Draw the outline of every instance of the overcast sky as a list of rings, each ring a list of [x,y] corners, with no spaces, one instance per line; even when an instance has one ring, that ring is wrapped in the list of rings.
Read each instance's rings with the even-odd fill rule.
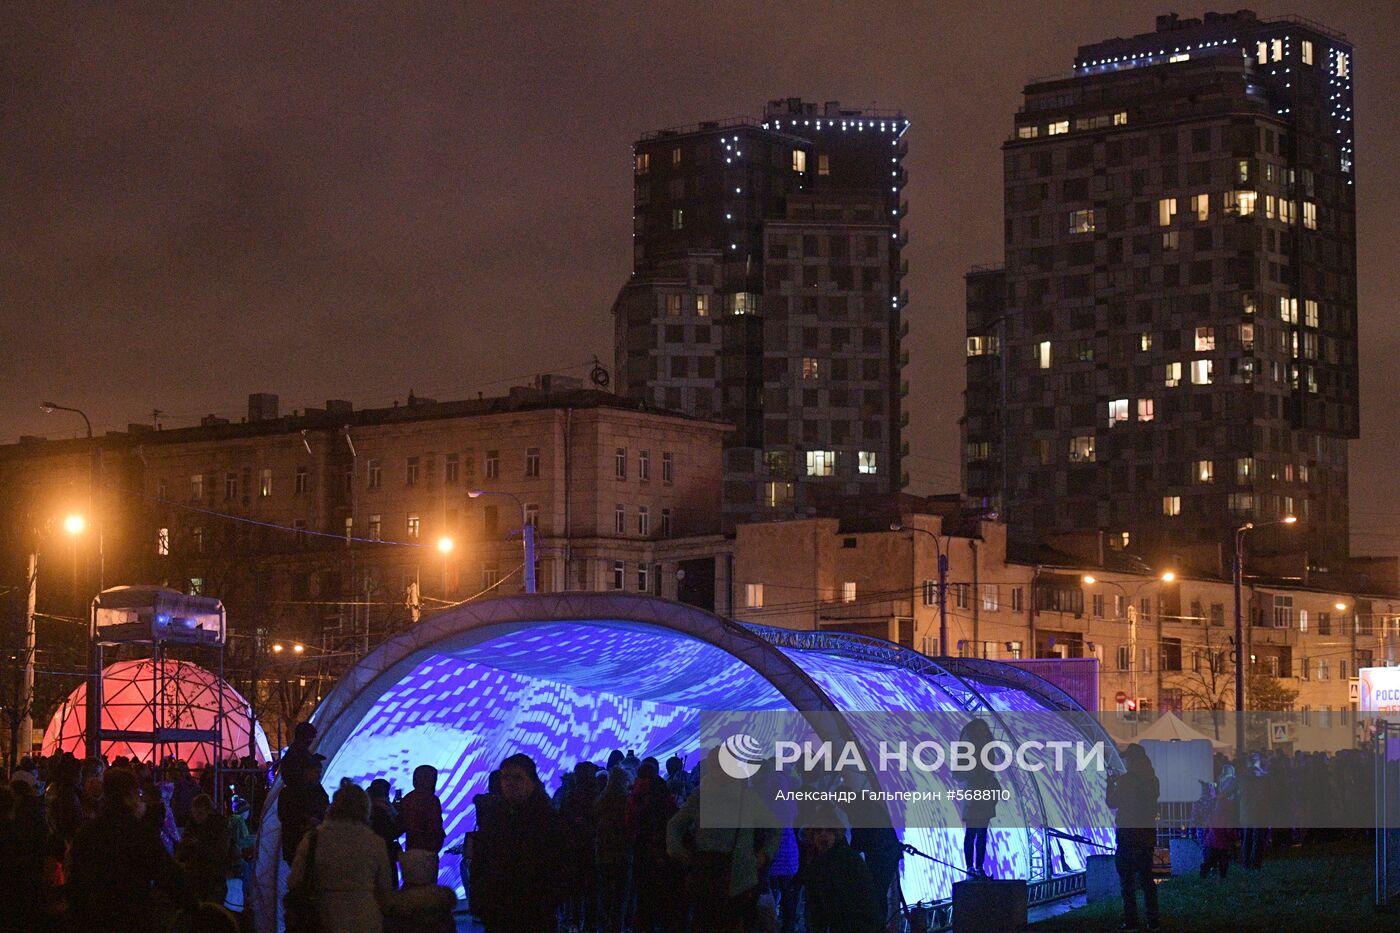
[[[541,371],[583,372],[593,356],[612,362],[611,302],[631,267],[631,140],[653,128],[758,112],[773,97],[904,108],[911,118],[908,197],[912,450],[908,466],[916,493],[956,490],[963,361],[963,273],[969,264],[1001,262],[1001,145],[1027,78],[1069,70],[1078,44],[1150,30],[1165,4],[1104,0],[942,0],[936,3],[690,4],[360,4],[231,4],[107,5],[10,4],[0,24],[0,438],[78,433],[80,418],[38,412],[41,398],[86,409],[101,431],[162,413],[165,427],[190,425],[207,412],[240,417],[249,391],[279,393],[285,411],[347,397],[359,405],[386,404],[413,391],[442,399],[496,393]],[[1400,499],[1393,477],[1400,406],[1397,236],[1400,224],[1400,2],[1255,2],[1261,16],[1300,14],[1347,33],[1355,44],[1363,438],[1351,447],[1354,551],[1400,551]]]

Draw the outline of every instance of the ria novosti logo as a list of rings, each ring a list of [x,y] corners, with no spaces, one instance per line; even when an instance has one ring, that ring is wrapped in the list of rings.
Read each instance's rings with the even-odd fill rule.
[[[763,749],[759,742],[746,733],[733,733],[719,746],[718,757],[720,766],[726,775],[735,780],[746,780],[754,776],[760,769],[764,758]]]

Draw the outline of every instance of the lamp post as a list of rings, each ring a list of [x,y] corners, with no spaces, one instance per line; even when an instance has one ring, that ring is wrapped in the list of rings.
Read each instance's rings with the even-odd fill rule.
[[[1138,703],[1137,676],[1138,664],[1137,641],[1137,612],[1134,602],[1138,594],[1146,587],[1156,583],[1170,583],[1176,580],[1176,573],[1169,570],[1152,579],[1143,581],[1133,587],[1131,594],[1123,584],[1116,581],[1100,579],[1087,573],[1081,577],[1082,584],[1089,585],[1103,584],[1115,587],[1122,593],[1126,604],[1127,614],[1130,625],[1130,687],[1134,704]],[[1160,611],[1158,615],[1160,621]]]
[[[948,559],[941,537],[925,529],[906,525],[896,521],[890,527],[892,531],[910,531],[927,535],[933,540],[936,549],[938,578],[937,589],[937,597],[939,613],[939,656],[948,657],[948,638],[946,604],[946,594]]]
[[[1244,633],[1242,609],[1242,581],[1245,534],[1254,528],[1280,524],[1291,525],[1297,523],[1297,517],[1289,515],[1278,520],[1259,524],[1248,522],[1236,529],[1232,571],[1233,582],[1235,645],[1235,680],[1236,750],[1237,760],[1243,760],[1246,744],[1244,715],[1245,699],[1245,662]]]
[[[468,492],[468,496],[473,499],[485,496],[494,496],[510,498],[519,506],[521,517],[521,531],[524,556],[524,564],[523,573],[526,592],[532,594],[537,592],[535,566],[535,527],[528,522],[525,505],[515,494],[501,491],[474,489]]]
[[[438,539],[436,546],[443,558],[442,571],[442,587],[444,596],[450,595],[449,578],[449,564],[450,556],[455,546],[454,540],[449,536],[443,536]]]
[[[91,447],[91,459],[89,481],[90,506],[97,532],[97,593],[101,593],[105,584],[105,561],[103,535],[103,523],[98,503],[100,460],[100,450],[94,441],[91,420],[84,411],[75,407],[60,405],[50,401],[40,402],[40,407],[43,412],[65,411],[79,415],[84,421],[87,438]],[[86,703],[87,723],[94,724],[100,720],[102,684],[102,671],[97,647],[94,641],[89,647],[89,666]],[[101,742],[97,731],[90,726],[87,731],[87,755],[95,760],[101,756]]]

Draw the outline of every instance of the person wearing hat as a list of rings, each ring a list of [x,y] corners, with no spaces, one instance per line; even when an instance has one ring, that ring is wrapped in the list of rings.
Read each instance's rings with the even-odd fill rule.
[[[1158,898],[1152,874],[1152,859],[1155,846],[1155,826],[1161,786],[1151,762],[1141,745],[1131,744],[1121,754],[1127,770],[1124,774],[1110,773],[1107,782],[1107,806],[1115,811],[1117,851],[1115,861],[1120,880],[1124,917],[1122,930],[1138,930],[1136,892],[1142,890],[1148,930],[1159,929]]]
[[[307,720],[295,725],[292,742],[276,766],[276,773],[282,785],[277,802],[278,818],[281,826],[283,858],[290,864],[299,842],[307,830],[319,823],[329,805],[329,797],[320,785],[320,773],[325,757],[310,750],[317,735],[316,727]]]

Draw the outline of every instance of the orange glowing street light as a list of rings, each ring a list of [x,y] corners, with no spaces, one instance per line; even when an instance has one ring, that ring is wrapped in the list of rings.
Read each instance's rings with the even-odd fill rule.
[[[437,548],[439,552],[445,555],[451,553],[455,546],[453,539],[444,535],[437,542]]]
[[[84,516],[77,513],[73,513],[66,516],[63,523],[64,530],[69,534],[74,536],[82,534],[87,529],[87,522]]]

